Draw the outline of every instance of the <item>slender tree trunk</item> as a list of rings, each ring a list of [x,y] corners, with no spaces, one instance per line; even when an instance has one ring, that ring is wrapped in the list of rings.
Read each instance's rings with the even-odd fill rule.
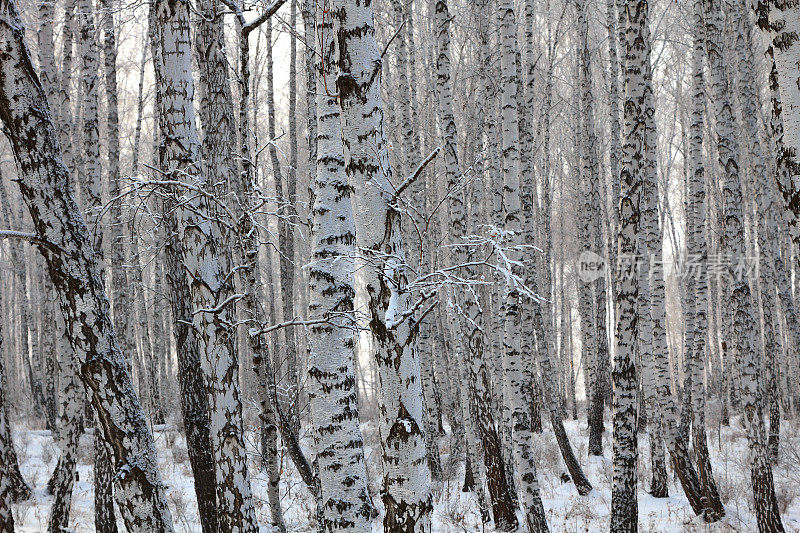
[[[582,235],[587,250],[593,250],[595,254],[602,255],[600,218],[599,169],[594,121],[594,97],[592,91],[591,62],[588,35],[588,23],[585,0],[578,0],[578,22],[580,39],[579,56],[580,99],[581,103],[580,119],[582,172],[582,183],[584,206],[582,211],[583,227]],[[602,446],[604,393],[603,389],[604,367],[608,360],[608,346],[605,319],[605,276],[601,276],[583,290],[586,299],[584,303],[586,316],[592,315],[592,319],[586,327],[593,329],[585,334],[592,340],[588,344],[591,348],[590,352],[585,352],[590,369],[591,382],[587,388],[589,434],[589,454],[599,456],[603,454]]]
[[[0,354],[0,460],[0,506],[0,533],[15,533],[14,518],[11,505],[14,500],[15,485],[16,481],[12,475],[12,468],[17,465],[17,460],[13,445],[5,400],[6,383],[2,357]],[[0,331],[0,348],[3,341],[2,331]]]
[[[290,5],[289,25],[290,29],[289,76],[289,110],[288,114],[289,130],[289,163],[286,174],[286,196],[280,199],[286,204],[282,210],[283,216],[279,221],[281,230],[279,242],[280,252],[280,268],[283,316],[284,322],[295,319],[295,293],[294,284],[295,254],[294,223],[297,219],[296,212],[297,196],[296,192],[298,155],[297,126],[297,37],[296,29],[297,21],[297,0],[288,0]],[[285,342],[285,360],[288,382],[288,413],[292,431],[298,433],[300,428],[299,411],[299,390],[297,348],[297,338],[293,327],[284,328]]]
[[[239,63],[240,81],[239,120],[242,167],[237,189],[243,209],[237,213],[238,221],[238,247],[243,265],[239,278],[244,291],[243,314],[250,324],[248,340],[253,359],[253,364],[260,406],[262,467],[268,471],[268,496],[273,526],[280,531],[286,531],[280,500],[280,456],[278,448],[278,428],[282,426],[285,442],[290,455],[307,487],[317,500],[318,512],[320,508],[318,483],[298,445],[293,430],[289,424],[283,425],[280,418],[274,369],[265,335],[258,330],[267,322],[267,313],[259,302],[260,290],[258,279],[259,266],[258,255],[259,242],[252,207],[257,200],[255,196],[256,186],[256,163],[251,156],[249,111],[250,99],[250,54],[249,35],[265,21],[269,24],[272,16],[284,2],[276,1],[252,23],[246,23],[238,5],[236,5],[239,25]],[[266,263],[272,265],[271,258]],[[274,315],[270,306],[270,316]]]
[[[709,307],[708,277],[705,271],[698,276],[688,276],[686,289],[689,309],[686,322],[689,351],[685,356],[690,388],[683,394],[688,394],[691,399],[693,446],[698,469],[699,479],[706,503],[706,521],[715,521],[725,513],[714,479],[706,437],[704,372],[708,334],[707,311]],[[688,260],[695,264],[705,265],[708,259],[706,221],[705,180],[703,150],[705,91],[703,76],[704,34],[702,1],[695,0],[692,27],[693,44],[692,57],[693,78],[692,93],[692,115],[689,134],[689,155],[690,163],[687,223],[687,246]]]
[[[82,180],[80,184],[84,202],[85,217],[89,225],[90,234],[101,268],[101,283],[104,278],[105,261],[103,256],[104,236],[100,214],[102,207],[102,186],[100,160],[100,146],[98,110],[99,104],[99,58],[93,4],[87,0],[78,0],[78,11],[79,40],[81,57],[80,74],[81,79],[80,88],[83,112],[82,123]],[[109,454],[99,432],[95,432],[94,484],[95,528],[100,533],[117,533],[113,502],[112,470]],[[125,353],[126,343],[122,342],[120,348]],[[120,341],[126,332],[120,331]]]

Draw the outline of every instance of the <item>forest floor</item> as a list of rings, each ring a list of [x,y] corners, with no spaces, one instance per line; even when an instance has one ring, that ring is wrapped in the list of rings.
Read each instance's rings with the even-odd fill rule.
[[[750,490],[746,438],[743,430],[735,420],[730,427],[709,427],[709,443],[715,475],[727,513],[722,522],[708,526],[693,514],[675,479],[670,480],[670,498],[654,499],[646,491],[650,478],[649,444],[646,434],[640,434],[639,507],[641,532],[756,531],[750,508]],[[588,432],[584,421],[571,421],[566,424],[569,436],[594,488],[588,496],[579,496],[570,482],[562,482],[561,476],[565,471],[553,434],[548,428],[536,437],[539,478],[551,532],[584,532],[607,531],[612,478],[610,431],[604,434],[605,457],[587,459]],[[18,427],[14,437],[24,476],[34,488],[34,499],[15,506],[17,532],[45,533],[52,497],[46,494],[46,483],[59,455],[49,432]],[[185,443],[180,433],[172,426],[154,428],[161,469],[166,481],[169,502],[177,532],[200,532],[192,480]],[[479,509],[472,494],[461,492],[464,468],[447,468],[448,436],[440,440],[445,465],[445,480],[435,488],[434,533],[493,532],[493,527],[481,525]],[[774,470],[776,491],[786,531],[800,532],[800,421],[789,421],[782,425],[780,462]],[[285,518],[289,532],[314,532],[311,499],[285,456],[281,488]],[[92,448],[91,437],[85,434],[82,439],[79,463],[79,479],[75,487],[72,511],[72,526],[77,533],[93,532]],[[257,470],[260,459],[256,451],[256,438],[251,436],[253,484],[260,523],[269,524],[266,474]],[[379,506],[378,485],[380,479],[376,430],[368,424],[364,429],[370,475],[370,488],[375,503]],[[380,519],[374,522],[374,532],[380,531]]]

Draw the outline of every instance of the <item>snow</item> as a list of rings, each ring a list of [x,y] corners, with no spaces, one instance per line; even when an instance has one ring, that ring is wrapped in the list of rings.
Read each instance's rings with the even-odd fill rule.
[[[670,478],[670,498],[654,499],[645,490],[649,482],[648,438],[640,433],[639,490],[640,530],[644,532],[692,532],[755,531],[754,518],[750,511],[750,492],[746,437],[737,419],[728,427],[712,427],[709,432],[709,444],[715,475],[728,514],[719,524],[707,525],[694,515],[674,478]],[[588,431],[584,420],[564,422],[578,457],[595,489],[586,496],[579,496],[571,482],[563,482],[561,476],[565,471],[554,437],[547,424],[544,434],[534,436],[534,449],[544,505],[551,531],[566,532],[606,531],[608,526],[612,472],[610,432],[604,434],[604,457],[587,459]],[[52,498],[45,493],[46,483],[59,455],[49,432],[17,426],[13,435],[24,477],[34,488],[34,500],[14,506],[18,533],[36,533],[45,532]],[[182,434],[171,426],[156,426],[155,435],[160,469],[167,486],[167,497],[177,532],[200,532],[190,467]],[[446,478],[434,488],[433,532],[438,533],[493,532],[491,525],[483,527],[473,494],[461,492],[464,466],[445,468]],[[782,425],[781,458],[774,470],[775,484],[784,525],[788,532],[800,532],[800,420]],[[78,465],[79,480],[75,483],[71,526],[78,533],[94,531],[93,502],[92,443],[90,434],[84,434],[81,440]],[[282,455],[285,477],[281,484],[282,505],[288,530],[299,533],[316,531],[311,520],[313,503],[287,457]],[[266,474],[258,471],[257,438],[253,432],[247,432],[247,447],[257,515],[263,532],[270,532]],[[368,446],[365,452],[369,466],[370,490],[375,504],[380,508],[380,499],[376,494],[380,480],[375,424],[367,423],[361,426]],[[448,465],[449,436],[440,440],[443,464]],[[373,532],[382,531],[380,519],[373,521]],[[612,427],[607,419],[606,428]]]

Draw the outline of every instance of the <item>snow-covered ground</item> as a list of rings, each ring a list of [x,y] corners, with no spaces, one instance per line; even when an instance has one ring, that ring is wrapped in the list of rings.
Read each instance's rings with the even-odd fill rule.
[[[749,532],[756,530],[750,508],[750,494],[746,439],[743,431],[735,421],[731,427],[710,428],[709,439],[715,475],[727,512],[725,519],[717,524],[707,525],[694,515],[675,480],[670,484],[670,498],[654,499],[646,491],[650,476],[647,436],[640,435],[640,489],[639,494],[640,532],[729,531]],[[588,438],[585,422],[567,422],[567,431],[595,490],[586,496],[579,496],[570,482],[561,482],[561,474],[565,471],[553,435],[548,429],[536,438],[540,483],[551,532],[590,532],[607,530],[610,502],[612,472],[610,434],[605,435],[605,458],[588,460],[586,451]],[[46,483],[59,455],[49,432],[17,428],[14,437],[24,476],[35,489],[34,500],[15,506],[17,531],[36,533],[45,531],[52,498],[45,493]],[[155,430],[161,470],[168,486],[168,498],[176,529],[180,532],[200,532],[186,445],[179,431],[166,427]],[[780,464],[774,469],[776,489],[786,531],[800,532],[800,422],[786,422],[782,428]],[[462,472],[451,472],[435,491],[434,531],[441,533],[472,532],[491,532],[493,528],[481,525],[477,505],[471,494],[461,492]],[[81,444],[79,479],[75,486],[71,526],[79,533],[94,531],[93,512],[91,437],[84,434]],[[299,478],[293,471],[288,456],[284,458],[284,477],[282,484],[283,507],[290,532],[311,532],[316,530],[310,521],[312,504]],[[269,524],[265,474],[257,472],[256,438],[250,438],[253,453],[252,468],[257,510],[261,524]],[[365,439],[372,446],[367,452],[370,469],[370,485],[376,505],[381,505],[376,493],[380,479],[378,457],[373,450],[377,442],[375,432],[369,425],[364,425]],[[445,459],[448,452],[448,438],[442,438],[441,445]],[[375,521],[374,531],[380,531],[380,519]]]

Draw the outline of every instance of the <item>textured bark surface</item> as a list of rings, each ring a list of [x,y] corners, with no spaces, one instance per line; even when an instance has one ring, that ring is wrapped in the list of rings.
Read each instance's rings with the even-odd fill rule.
[[[363,270],[373,347],[380,381],[379,423],[382,440],[384,471],[382,497],[385,507],[384,528],[389,531],[429,531],[432,506],[430,491],[430,473],[426,462],[420,365],[415,346],[415,337],[418,326],[411,305],[406,276],[400,212],[394,208],[387,145],[383,129],[383,109],[380,94],[381,64],[376,42],[372,6],[353,0],[333,1],[333,11],[340,24],[337,34],[339,49],[337,86],[341,111],[345,166],[350,185],[354,190],[354,207],[357,241],[366,266]]]
[[[371,505],[367,485],[367,474],[359,420],[355,370],[355,346],[356,334],[354,310],[355,286],[355,229],[351,204],[351,190],[344,167],[339,103],[327,88],[334,89],[338,54],[333,19],[324,17],[319,9],[321,44],[317,75],[317,171],[314,187],[313,221],[312,225],[313,261],[310,270],[311,290],[308,320],[325,322],[310,327],[310,357],[309,361],[310,397],[322,497],[323,530],[329,532],[340,531],[371,532]]]
[[[200,346],[194,329],[190,326],[192,319],[191,297],[189,285],[181,265],[181,247],[177,220],[174,214],[174,207],[167,196],[163,209],[167,215],[164,219],[165,240],[164,255],[166,292],[174,323],[173,329],[175,337],[181,410],[190,464],[195,481],[195,493],[198,504],[198,512],[203,533],[216,533],[218,529],[218,512],[216,502],[216,490],[215,471],[210,439],[208,400],[201,360]],[[160,45],[151,37],[151,46],[156,77],[160,78]],[[150,31],[156,30],[155,9],[150,8]],[[151,376],[157,376],[156,365],[150,365]],[[162,97],[157,90],[156,103],[160,102]]]
[[[10,482],[10,494],[14,502],[26,500],[32,497],[32,490],[21,474],[15,450],[12,445],[4,448],[3,456],[6,467],[6,474]],[[34,405],[40,405],[43,400],[41,387],[37,385],[38,381],[34,378],[30,366],[28,352],[28,325],[32,320],[29,301],[26,294],[21,294],[20,298],[21,302],[21,347],[26,352],[22,357],[28,364],[28,375],[34,395]],[[23,293],[27,282],[27,272],[24,255],[19,252],[18,243],[12,243],[9,252],[12,267],[16,276],[17,282],[23,289]],[[4,227],[12,227],[12,220],[16,222],[12,214],[5,183],[0,183],[0,211]],[[5,442],[11,443],[10,434],[0,436]],[[7,422],[6,430],[10,431],[10,426]],[[38,391],[39,400],[35,399]],[[34,350],[37,345],[32,342]],[[5,387],[5,383],[1,384]]]
[[[687,309],[685,321],[686,325],[688,352],[685,357],[685,375],[689,385],[683,393],[689,395],[692,414],[691,426],[694,451],[700,485],[704,495],[706,521],[715,521],[725,513],[713,475],[707,442],[705,412],[706,408],[704,371],[708,333],[707,311],[709,304],[708,277],[703,271],[699,276],[688,276],[686,281]],[[703,77],[704,27],[701,1],[696,0],[693,7],[692,24],[692,112],[689,133],[689,194],[687,218],[687,252],[689,261],[702,265],[708,261],[706,219],[705,178],[703,152],[703,139],[705,92]]]
[[[617,236],[617,255],[621,264],[615,267],[616,283],[616,329],[617,345],[612,368],[613,394],[612,408],[613,420],[613,477],[610,531],[614,533],[636,532],[638,528],[637,472],[636,467],[638,455],[637,426],[637,367],[638,331],[637,316],[638,282],[633,265],[622,263],[634,259],[639,250],[637,235],[640,229],[640,203],[642,194],[643,174],[642,162],[645,139],[645,94],[644,71],[650,59],[644,42],[649,15],[647,0],[628,0],[621,6],[625,13],[625,59],[623,63],[623,92],[624,96],[623,153],[620,177],[619,229]]]
[[[481,300],[470,298],[474,293],[465,290],[463,305],[465,317],[464,326],[472,325],[465,334],[468,383],[474,390],[470,399],[473,403],[477,430],[483,450],[483,462],[493,516],[497,529],[506,530],[513,529],[518,525],[514,503],[505,473],[501,444],[496,425],[496,411],[492,403],[491,377],[488,373],[487,361],[494,357],[487,341],[494,339],[493,330],[485,333],[483,320],[484,310],[492,309],[488,288],[484,286],[480,292]],[[481,204],[488,183],[493,179],[490,146],[483,146],[487,157],[484,165],[486,172],[480,179],[475,181],[471,189],[470,228],[475,232],[485,221]],[[481,63],[481,94],[487,96],[492,89],[486,66],[489,52],[488,22],[484,14],[489,3],[485,0],[479,0],[474,7],[478,26]],[[470,247],[466,250],[468,262],[474,259],[474,251]],[[471,278],[480,273],[476,267],[469,272]],[[451,222],[458,224],[458,217],[451,213]],[[489,132],[481,123],[481,128],[490,140]],[[451,200],[456,208],[458,200]],[[490,326],[493,321],[489,320],[485,323]],[[491,113],[484,113],[484,119]]]
[[[800,86],[797,82],[800,77],[797,67],[797,56],[800,49],[800,5],[790,1],[761,1],[753,3],[760,12],[757,16],[757,23],[771,41],[771,49],[777,75],[771,86],[778,91],[773,93],[773,120],[777,119],[781,126],[781,133],[776,137],[778,162],[777,183],[785,207],[789,212],[789,232],[794,245],[795,258],[800,257],[800,186],[798,179],[800,172]],[[780,100],[775,99],[779,92]]]
[[[724,170],[724,227],[723,250],[731,255],[729,301],[724,303],[732,314],[732,346],[740,376],[740,399],[749,447],[749,458],[756,519],[760,531],[784,531],[777,505],[771,466],[768,459],[765,426],[763,416],[763,399],[760,384],[760,347],[755,337],[758,328],[748,279],[743,275],[737,275],[735,268],[746,256],[744,238],[739,146],[734,133],[734,120],[728,80],[728,68],[723,60],[722,49],[722,20],[720,3],[716,0],[703,0],[706,33],[705,45],[711,76],[712,95],[717,125],[719,162]]]
[[[159,48],[157,57],[160,93],[159,125],[162,143],[159,148],[159,164],[177,198],[176,216],[181,244],[182,266],[188,278],[192,300],[192,323],[198,338],[209,400],[209,432],[215,471],[219,529],[234,533],[257,531],[257,524],[245,454],[238,370],[238,357],[233,345],[234,336],[232,303],[236,298],[233,293],[230,256],[222,247],[228,234],[218,218],[226,215],[212,198],[226,190],[225,183],[235,171],[231,159],[234,139],[232,102],[225,96],[230,91],[221,36],[221,21],[213,15],[218,5],[213,1],[200,6],[205,13],[198,38],[203,51],[198,61],[202,71],[201,120],[206,127],[202,146],[197,135],[193,103],[194,87],[192,77],[188,3],[180,0],[165,0],[154,4],[156,21],[153,39]]]
[[[643,164],[642,211],[641,222],[643,233],[642,255],[651,267],[649,274],[649,308],[652,332],[651,353],[642,353],[642,358],[651,358],[653,372],[652,385],[655,389],[655,400],[658,406],[663,437],[674,468],[686,496],[694,512],[699,515],[704,513],[706,505],[697,473],[690,458],[687,436],[679,427],[680,413],[670,385],[669,351],[666,328],[666,293],[665,280],[666,274],[663,261],[663,232],[659,225],[659,182],[655,149],[657,140],[655,121],[655,106],[652,83],[652,67],[650,63],[650,30],[645,26],[643,40],[644,52],[647,59],[644,65],[644,89],[645,143]],[[715,514],[705,513],[706,519],[719,519]]]
[[[59,428],[56,441],[61,453],[49,485],[54,498],[48,521],[48,533],[61,533],[62,529],[69,527],[72,493],[75,479],[79,439],[83,430],[82,415],[84,404],[84,389],[80,381],[74,352],[65,333],[63,317],[59,310],[56,321],[59,336],[57,345],[58,353],[57,359],[60,403],[59,416]]]
[[[171,519],[157,467],[154,444],[125,364],[108,312],[109,304],[104,292],[96,259],[85,222],[80,215],[69,185],[69,173],[62,160],[59,144],[42,87],[32,66],[24,40],[24,29],[13,0],[0,3],[0,41],[3,51],[0,55],[0,116],[7,130],[21,174],[19,185],[38,235],[47,243],[42,248],[53,283],[59,295],[68,333],[80,363],[81,378],[89,391],[105,439],[111,447],[115,470],[115,493],[120,512],[129,531],[172,531]]]
[[[512,451],[517,488],[528,526],[533,531],[545,531],[547,527],[541,499],[532,448],[532,435],[529,405],[531,398],[532,368],[532,353],[521,353],[522,322],[522,294],[516,282],[511,282],[504,289],[505,320],[503,335],[503,384],[505,400],[511,409]],[[516,56],[518,52],[515,17],[513,2],[506,0],[500,2],[501,87],[502,127],[504,229],[509,239],[505,244],[510,247],[509,260],[515,263],[514,272],[521,280],[524,275],[520,268],[522,257],[520,245],[523,226],[520,197],[521,171],[519,126],[518,79],[516,64]],[[546,341],[541,337],[540,346]]]
[[[592,89],[591,62],[588,33],[587,2],[582,0],[576,3],[578,10],[580,103],[580,128],[583,205],[581,218],[583,222],[581,235],[587,249],[603,256],[600,196],[600,180],[594,112],[594,97]],[[591,350],[585,352],[591,383],[587,393],[589,430],[589,455],[602,455],[603,411],[605,395],[604,386],[604,375],[608,362],[608,345],[605,314],[606,303],[605,276],[600,277],[582,290],[584,310],[582,316],[587,318],[585,337],[591,339],[587,344]]]
[[[0,357],[0,533],[14,533],[14,519],[11,505],[14,499],[14,485],[16,481],[12,476],[11,468],[17,464],[16,456],[13,447],[13,443],[11,439],[10,424],[8,417],[5,396],[6,385],[2,357]],[[0,333],[0,346],[2,346],[3,338],[2,330]]]

